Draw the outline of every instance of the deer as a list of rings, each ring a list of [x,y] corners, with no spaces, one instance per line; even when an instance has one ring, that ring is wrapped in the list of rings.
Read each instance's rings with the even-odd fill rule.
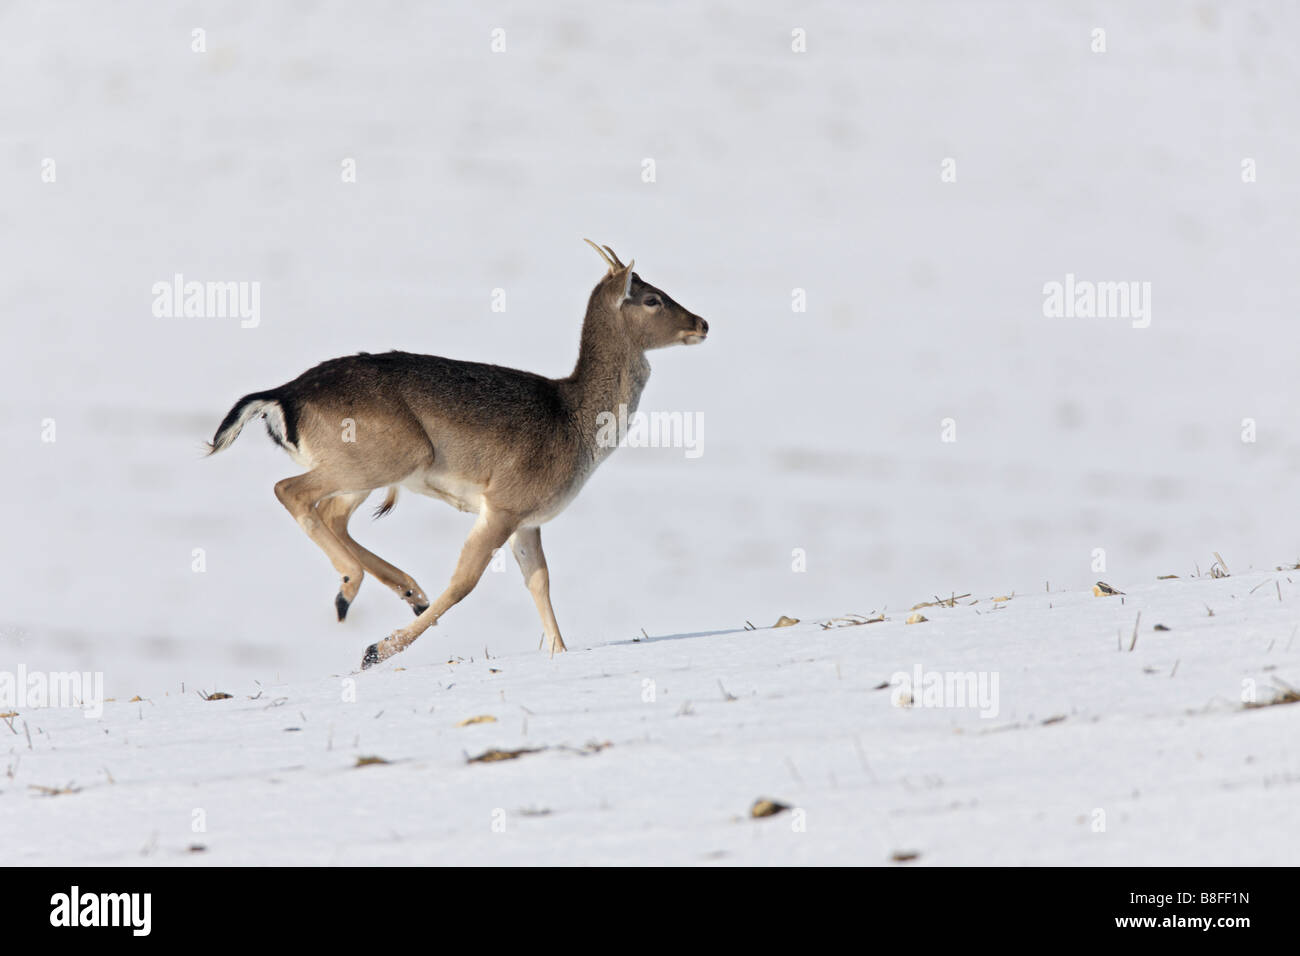
[[[598,438],[597,418],[624,405],[634,413],[651,372],[646,352],[676,344],[695,345],[707,339],[709,323],[633,272],[635,259],[624,265],[610,247],[586,240],[608,268],[588,298],[577,361],[568,377],[554,379],[513,368],[407,352],[361,353],[325,361],[278,388],[246,394],[233,405],[206,446],[209,457],[231,446],[246,424],[260,415],[270,437],[304,472],[275,483],[274,495],[329,560],[342,581],[334,601],[338,619],[343,622],[367,572],[408,603],[416,618],[365,649],[360,667],[365,670],[405,650],[474,589],[498,548],[510,546],[542,622],[543,638],[552,657],[566,649],[550,599],[549,574],[539,529],[569,505],[617,443]],[[375,490],[388,489],[374,517],[392,512],[400,489],[439,499],[476,517],[445,589],[432,602],[411,576],[358,544],[348,532],[349,520]]]

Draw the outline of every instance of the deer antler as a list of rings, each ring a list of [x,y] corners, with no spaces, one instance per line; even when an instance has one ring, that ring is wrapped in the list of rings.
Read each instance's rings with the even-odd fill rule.
[[[609,266],[610,273],[630,268],[630,266],[626,266],[621,262],[616,254],[608,245],[598,246],[588,238],[583,240],[594,249]]]
[[[607,251],[612,259],[616,267],[621,270],[624,266],[612,249],[607,245],[603,245],[603,249]]]
[[[601,247],[597,245],[589,239],[584,238],[584,241],[592,247],[609,267],[611,273],[621,266],[616,265],[616,260],[612,260]]]

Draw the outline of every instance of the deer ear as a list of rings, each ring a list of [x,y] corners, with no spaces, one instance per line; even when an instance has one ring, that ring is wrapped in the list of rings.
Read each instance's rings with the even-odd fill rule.
[[[622,284],[622,289],[617,302],[619,306],[630,299],[630,288],[633,276],[634,259],[623,269]]]

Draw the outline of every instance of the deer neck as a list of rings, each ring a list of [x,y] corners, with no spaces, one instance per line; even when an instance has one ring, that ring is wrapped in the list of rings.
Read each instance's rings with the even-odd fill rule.
[[[643,350],[627,338],[618,327],[616,316],[589,308],[583,328],[579,356],[573,372],[563,383],[582,443],[599,462],[614,448],[598,444],[596,437],[601,424],[611,415],[616,420],[624,420],[636,411],[641,394],[650,375],[650,367]]]

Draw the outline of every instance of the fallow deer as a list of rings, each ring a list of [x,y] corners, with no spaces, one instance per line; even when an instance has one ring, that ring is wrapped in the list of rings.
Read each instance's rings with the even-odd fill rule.
[[[334,606],[343,621],[367,571],[404,599],[415,611],[416,621],[366,648],[363,670],[404,650],[474,588],[497,549],[509,543],[539,613],[551,655],[566,649],[550,601],[548,572],[539,527],[562,512],[614,446],[597,440],[597,415],[617,412],[621,403],[634,413],[650,373],[646,351],[675,344],[698,344],[707,337],[708,323],[644,281],[609,249],[587,240],[609,268],[591,293],[583,323],[578,361],[569,377],[554,379],[505,367],[402,352],[364,353],[326,361],[278,388],[245,395],[230,410],[207,447],[209,455],[226,449],[253,417],[264,418],[269,435],[307,472],[276,483],[275,495],[342,576]],[[412,577],[354,542],[347,522],[372,491],[389,489],[376,517],[393,509],[399,487],[438,498],[477,516],[447,588],[431,603]]]

